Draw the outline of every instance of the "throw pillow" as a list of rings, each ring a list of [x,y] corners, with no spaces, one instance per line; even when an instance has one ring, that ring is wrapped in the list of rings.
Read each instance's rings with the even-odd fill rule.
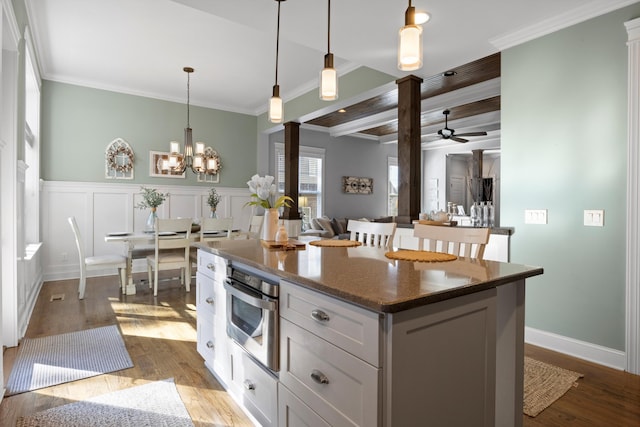
[[[331,223],[333,230],[336,235],[339,235],[345,233],[345,229],[343,227],[341,223],[337,218],[333,218],[331,221]]]
[[[336,234],[335,233],[331,224],[331,220],[327,218],[317,218],[315,219],[322,229],[323,230],[327,232],[327,237],[332,237]]]

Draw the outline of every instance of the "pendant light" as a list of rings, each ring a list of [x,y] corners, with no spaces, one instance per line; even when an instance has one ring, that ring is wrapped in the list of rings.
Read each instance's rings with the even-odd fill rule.
[[[273,88],[273,92],[269,102],[269,113],[268,111],[269,120],[273,123],[282,123],[284,114],[282,99],[280,98],[278,80],[278,70],[279,48],[280,15],[280,10],[281,2],[286,0],[274,0],[278,3],[277,22],[277,30],[276,53],[275,82]]]
[[[400,29],[399,34],[398,63],[398,68],[403,71],[412,71],[421,68],[423,64],[422,41],[422,27],[416,24],[416,13],[415,9],[411,4],[411,0],[409,0],[409,5],[405,13],[405,26]]]
[[[324,57],[324,67],[320,74],[320,99],[328,101],[334,100],[338,98],[338,83],[337,72],[334,67],[333,62],[333,55],[330,51],[330,10],[331,0],[328,0],[327,41],[327,53]]]

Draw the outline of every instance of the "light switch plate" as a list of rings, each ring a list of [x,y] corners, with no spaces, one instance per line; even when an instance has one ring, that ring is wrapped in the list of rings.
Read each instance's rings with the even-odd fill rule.
[[[525,210],[525,224],[547,224],[547,209],[539,209],[537,210]]]
[[[604,227],[604,210],[584,210],[584,226],[591,226]]]

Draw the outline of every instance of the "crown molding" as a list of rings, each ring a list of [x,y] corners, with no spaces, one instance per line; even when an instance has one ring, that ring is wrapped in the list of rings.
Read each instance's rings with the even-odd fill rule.
[[[638,2],[638,0],[595,0],[582,5],[570,11],[558,15],[554,17],[503,35],[490,39],[489,42],[500,51],[510,48],[576,24],[583,22],[587,20]]]

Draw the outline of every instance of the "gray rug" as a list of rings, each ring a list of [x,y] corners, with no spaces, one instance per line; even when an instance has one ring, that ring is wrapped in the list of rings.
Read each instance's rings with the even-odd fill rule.
[[[16,427],[84,427],[88,426],[97,427],[141,427],[145,426],[154,427],[158,426],[173,427],[193,427],[194,425],[182,401],[172,378],[163,381],[159,381],[110,393],[87,400],[61,406],[18,419]]]
[[[25,338],[21,344],[6,387],[7,396],[103,374],[132,367],[133,365],[117,326],[113,325],[81,331],[33,339]]]

